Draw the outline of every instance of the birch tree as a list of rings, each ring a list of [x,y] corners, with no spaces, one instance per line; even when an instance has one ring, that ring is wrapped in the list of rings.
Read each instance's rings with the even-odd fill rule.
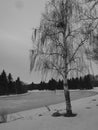
[[[62,78],[63,80],[63,84],[64,92],[66,107],[66,114],[71,115],[72,113],[72,109],[70,97],[70,93],[68,87],[67,79],[70,71],[78,71],[83,72],[83,68],[86,66],[82,66],[84,61],[83,56],[83,48],[84,44],[86,44],[89,38],[89,34],[88,31],[85,35],[85,28],[84,26],[86,23],[85,17],[86,13],[87,7],[84,6],[85,1],[82,2],[77,0],[49,0],[51,1],[46,3],[45,11],[42,15],[40,23],[40,26],[33,31],[32,39],[33,43],[33,47],[31,51],[31,63],[30,68],[32,72],[32,69],[38,70],[42,72],[42,75],[46,76],[51,73],[51,75]],[[80,63],[79,67],[76,63]],[[84,23],[85,20],[85,24]]]

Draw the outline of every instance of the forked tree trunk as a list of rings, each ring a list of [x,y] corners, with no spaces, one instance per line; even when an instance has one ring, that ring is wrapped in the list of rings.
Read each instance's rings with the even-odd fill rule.
[[[72,110],[70,96],[70,92],[68,88],[67,78],[65,78],[63,82],[64,92],[65,99],[66,107],[66,114],[71,115],[72,115]]]

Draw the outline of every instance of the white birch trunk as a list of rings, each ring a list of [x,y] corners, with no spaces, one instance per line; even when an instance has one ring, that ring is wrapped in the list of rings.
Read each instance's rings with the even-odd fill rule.
[[[63,81],[64,83],[63,82],[64,92],[65,99],[66,107],[66,114],[71,115],[72,114],[72,110],[70,96],[70,92],[68,88],[67,77],[67,75]]]

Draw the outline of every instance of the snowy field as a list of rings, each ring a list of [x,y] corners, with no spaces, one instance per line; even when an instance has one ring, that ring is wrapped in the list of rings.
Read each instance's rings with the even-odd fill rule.
[[[15,96],[5,97],[4,100],[1,96],[0,100],[0,104],[7,107],[11,110],[16,109],[17,109],[18,112],[16,113],[12,113],[8,114],[7,119],[7,123],[1,123],[0,126],[0,130],[98,130],[98,95],[96,95],[96,93],[92,91],[71,91],[72,105],[73,113],[74,113],[78,114],[74,117],[65,117],[64,114],[66,112],[65,107],[64,99],[62,90],[57,92],[58,93],[52,92],[40,92],[32,93],[25,95],[21,96]],[[31,110],[21,111],[17,107],[21,106],[22,107],[28,107],[25,105],[30,105],[31,102],[33,105],[28,109],[32,109]],[[60,113],[59,114],[59,116],[54,116],[52,115],[56,112]],[[36,106],[37,102],[39,104],[41,104]],[[5,105],[6,103],[10,103],[6,105]],[[13,107],[14,102],[15,103],[14,107]],[[54,103],[58,103],[59,104],[54,104]],[[5,104],[3,103],[4,101],[5,103]],[[35,97],[36,95],[36,98],[33,97]],[[49,102],[47,101],[50,100]],[[35,101],[35,104],[33,104],[34,103]],[[43,99],[43,103],[42,101]]]
[[[10,96],[6,96],[0,97],[0,110],[4,109],[5,111],[6,109],[7,113],[14,113],[20,111],[31,109],[42,107],[47,106],[45,105],[49,106],[48,105],[61,103],[65,101],[64,94],[62,90],[60,91],[36,91],[27,93],[22,95]],[[72,100],[78,99],[86,97],[92,96],[96,94],[96,92],[90,91],[80,90],[82,91],[78,90],[75,90],[77,91],[70,91],[71,99]]]

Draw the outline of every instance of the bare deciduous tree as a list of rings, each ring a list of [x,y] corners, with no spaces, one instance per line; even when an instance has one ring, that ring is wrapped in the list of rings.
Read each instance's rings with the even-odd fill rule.
[[[91,29],[90,32],[85,31],[86,25],[88,22],[90,27],[90,22],[87,21],[89,14],[85,13],[89,10],[87,6],[85,6],[85,1],[82,2],[77,0],[52,0],[46,4],[45,13],[43,13],[41,19],[39,28],[35,29],[34,29],[32,37],[33,43],[33,48],[31,51],[31,70],[33,69],[37,70],[41,70],[42,74],[45,76],[50,73],[58,77],[61,76],[63,80],[64,93],[65,97],[66,105],[66,112],[69,116],[70,115],[72,114],[72,110],[70,98],[70,95],[67,82],[68,73],[75,70],[79,71],[83,71],[84,66],[79,65],[76,63],[81,63],[81,65],[84,61],[83,56],[83,52],[84,44],[88,42],[89,40],[89,36],[91,32]],[[92,25],[93,21],[91,21]]]

